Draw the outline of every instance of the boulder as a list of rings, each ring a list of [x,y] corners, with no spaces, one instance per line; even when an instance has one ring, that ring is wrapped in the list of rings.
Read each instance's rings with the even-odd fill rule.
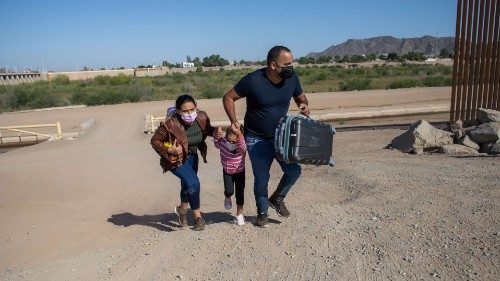
[[[490,152],[494,144],[492,143],[482,143],[479,151],[481,153],[486,153],[490,154]]]
[[[477,128],[471,131],[470,135],[473,140],[478,143],[493,143],[500,139],[500,122],[489,122],[491,123],[487,123],[477,126]]]
[[[453,137],[454,143],[460,143],[460,140],[464,137],[464,133],[460,130],[456,130],[451,133],[453,133]]]
[[[477,151],[480,149],[480,146],[469,138],[469,136],[465,136],[460,139],[459,144],[460,144],[473,149]]]
[[[490,155],[500,155],[500,141],[497,141],[491,148],[489,152]]]
[[[468,127],[464,128],[461,130],[464,135],[469,135],[471,131],[475,130],[478,127],[476,126],[470,126],[472,127]]]
[[[475,156],[480,155],[478,151],[469,147],[457,144],[449,144],[451,145],[446,145],[439,149],[439,152],[443,153],[447,155],[458,156]]]
[[[479,108],[477,112],[477,116],[479,121],[484,124],[485,123],[496,122],[500,122],[500,111],[498,111],[491,109],[487,109]]]
[[[456,120],[458,121],[455,121],[451,123],[450,124],[450,130],[453,134],[454,131],[461,131],[463,127],[463,122],[460,120]]]
[[[406,153],[414,153],[419,154],[426,150],[438,148],[442,147],[446,145],[453,144],[453,139],[451,133],[436,128],[424,120],[420,120],[410,126],[409,130],[392,140],[390,147]]]

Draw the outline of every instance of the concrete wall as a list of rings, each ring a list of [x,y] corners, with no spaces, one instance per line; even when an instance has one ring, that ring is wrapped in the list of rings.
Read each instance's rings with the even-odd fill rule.
[[[64,75],[68,77],[70,81],[79,80],[87,80],[92,79],[98,76],[116,76],[120,74],[131,76],[134,76],[134,69],[123,69],[121,70],[108,70],[90,71],[86,71],[64,72],[57,72],[49,73],[48,72],[47,77],[49,81],[54,79],[57,75]]]
[[[23,83],[34,83],[32,82],[47,80],[47,76],[46,74],[34,73],[10,73],[8,74],[0,74],[0,85],[15,85]]]

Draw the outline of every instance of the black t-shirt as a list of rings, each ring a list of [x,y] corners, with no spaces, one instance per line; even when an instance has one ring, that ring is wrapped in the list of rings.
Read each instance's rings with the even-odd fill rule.
[[[276,128],[280,119],[285,116],[288,110],[290,103],[292,97],[296,97],[302,94],[302,90],[298,76],[295,73],[291,78],[282,80],[279,84],[274,84],[268,77],[264,68],[248,74],[241,79],[234,87],[234,89],[238,96],[246,98],[247,107],[244,120],[245,128],[245,132],[264,138],[273,138],[275,133]]]

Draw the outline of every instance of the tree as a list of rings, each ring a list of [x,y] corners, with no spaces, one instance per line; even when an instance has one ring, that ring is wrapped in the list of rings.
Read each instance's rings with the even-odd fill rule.
[[[162,65],[163,67],[167,67],[171,68],[175,66],[174,65],[165,60],[163,62],[162,60]]]
[[[211,56],[203,58],[203,60],[202,65],[206,67],[212,67],[229,65],[229,61],[223,58],[218,55],[213,54]]]
[[[388,60],[394,61],[398,59],[398,55],[395,53],[389,53],[387,57]]]
[[[426,59],[423,53],[417,52],[410,52],[404,55],[403,54],[403,59],[405,59],[411,61],[425,61]]]
[[[313,64],[315,63],[315,59],[311,57],[301,57],[298,59],[298,63],[301,64]]]
[[[320,56],[316,61],[316,63],[320,63],[319,64],[328,62],[332,61],[332,57],[330,56]]]
[[[376,54],[368,54],[366,57],[367,61],[375,61],[377,57]]]
[[[190,55],[187,55],[186,60],[188,62],[192,62],[191,59]]]
[[[450,54],[446,48],[442,48],[444,49],[441,49],[439,56],[439,58],[449,58],[450,56]]]
[[[195,64],[193,65],[198,68],[198,67],[202,67],[202,62],[201,62],[199,57],[195,57],[193,61],[191,61]]]

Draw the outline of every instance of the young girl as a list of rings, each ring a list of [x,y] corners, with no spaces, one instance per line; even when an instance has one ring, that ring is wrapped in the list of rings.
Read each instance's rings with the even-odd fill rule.
[[[215,138],[214,143],[216,148],[220,150],[220,157],[223,168],[224,192],[225,198],[224,205],[227,210],[232,208],[231,196],[235,193],[237,208],[235,220],[237,225],[245,225],[245,220],[243,214],[245,180],[245,164],[246,146],[243,134],[239,129],[234,126],[227,128],[225,137]]]

